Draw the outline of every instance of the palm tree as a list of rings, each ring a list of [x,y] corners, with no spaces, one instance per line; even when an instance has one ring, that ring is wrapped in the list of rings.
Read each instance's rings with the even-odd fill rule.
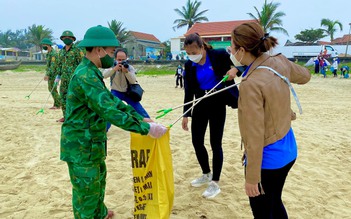
[[[47,28],[44,27],[46,26],[40,25],[36,26],[34,23],[33,25],[28,27],[28,42],[34,44],[36,47],[36,51],[38,51],[41,46],[41,43],[42,39],[46,38],[53,39],[53,32],[51,29]]]
[[[336,31],[336,30],[335,26],[338,25],[341,31],[343,30],[343,26],[338,20],[334,21],[329,19],[322,19],[321,22],[321,27],[323,26],[327,28],[324,30],[330,37],[332,42],[334,39],[334,34]]]
[[[14,46],[13,37],[14,33],[10,30],[5,31],[7,32],[1,32],[0,30],[0,45],[4,47],[10,47]]]
[[[181,28],[185,26],[188,26],[188,31],[192,26],[192,25],[198,22],[204,21],[208,21],[208,17],[203,16],[205,12],[209,11],[205,10],[198,12],[200,5],[201,7],[201,2],[196,0],[193,2],[190,0],[188,0],[185,6],[184,6],[180,9],[174,9],[175,12],[181,17],[180,19],[176,19],[173,24],[177,24],[173,28],[173,30]]]
[[[111,21],[111,24],[109,21],[108,24],[109,28],[113,31],[116,37],[119,41],[121,44],[126,41],[127,41],[130,36],[129,32],[124,28],[123,27],[123,23],[114,19],[114,20]]]
[[[267,3],[267,0],[265,0],[264,4],[262,7],[262,11],[260,11],[255,7],[254,6],[255,11],[256,9],[257,17],[252,14],[253,13],[248,13],[249,16],[257,21],[263,28],[266,33],[273,31],[281,32],[287,35],[288,35],[288,32],[281,26],[283,26],[282,22],[283,23],[281,19],[286,14],[283,12],[276,12],[277,9],[280,5],[280,3],[272,3],[274,2]]]

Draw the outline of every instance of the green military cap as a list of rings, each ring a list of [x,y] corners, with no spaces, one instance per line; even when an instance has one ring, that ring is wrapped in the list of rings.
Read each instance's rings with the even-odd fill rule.
[[[52,45],[52,41],[48,38],[43,38],[41,42],[42,45],[50,45],[51,46]]]
[[[63,32],[60,37],[61,41],[63,37],[70,37],[74,38],[74,42],[76,39],[76,38],[72,32],[68,30],[67,30],[63,31]]]
[[[120,46],[120,44],[112,30],[106,27],[100,25],[89,28],[84,35],[84,39],[79,43],[78,47],[115,47]]]

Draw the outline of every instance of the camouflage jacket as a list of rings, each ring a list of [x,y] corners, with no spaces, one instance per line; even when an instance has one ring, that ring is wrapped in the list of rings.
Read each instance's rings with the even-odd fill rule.
[[[55,78],[56,74],[55,67],[55,63],[57,58],[57,54],[53,48],[51,51],[46,54],[46,76],[49,76],[50,80],[51,79]]]
[[[68,89],[65,121],[62,126],[61,135],[61,153],[60,157],[63,161],[78,163],[87,163],[100,162],[106,158],[106,129],[107,121],[125,130],[138,133],[144,135],[148,134],[150,127],[148,123],[142,121],[143,117],[136,112],[131,106],[125,104],[119,99],[113,96],[104,83],[102,74],[96,66],[91,61],[84,57],[82,61],[75,71],[70,82]]]
[[[66,51],[65,47],[59,51],[57,58],[57,62],[55,64],[55,69],[58,75],[60,75],[62,80],[70,80],[71,76],[72,76],[74,71],[81,61],[84,54],[82,50],[78,48],[74,43],[68,51]]]

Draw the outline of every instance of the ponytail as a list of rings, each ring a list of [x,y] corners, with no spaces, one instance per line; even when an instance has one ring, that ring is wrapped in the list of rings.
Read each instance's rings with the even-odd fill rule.
[[[254,22],[249,22],[251,23],[245,23],[240,25],[233,30],[231,36],[232,34],[232,41],[237,49],[241,47],[242,47],[256,57],[260,56],[262,53],[266,52],[275,47],[278,43],[277,39],[275,37],[269,36],[269,33],[264,33],[263,29],[258,23]]]

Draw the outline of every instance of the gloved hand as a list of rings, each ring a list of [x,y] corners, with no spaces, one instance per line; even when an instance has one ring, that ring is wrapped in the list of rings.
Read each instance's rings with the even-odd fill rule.
[[[57,75],[55,79],[54,83],[59,83],[61,77],[59,76],[61,75]]]
[[[153,138],[159,138],[164,135],[167,131],[167,128],[164,126],[163,125],[152,122],[150,124],[149,122],[150,128],[148,135],[149,135]]]

